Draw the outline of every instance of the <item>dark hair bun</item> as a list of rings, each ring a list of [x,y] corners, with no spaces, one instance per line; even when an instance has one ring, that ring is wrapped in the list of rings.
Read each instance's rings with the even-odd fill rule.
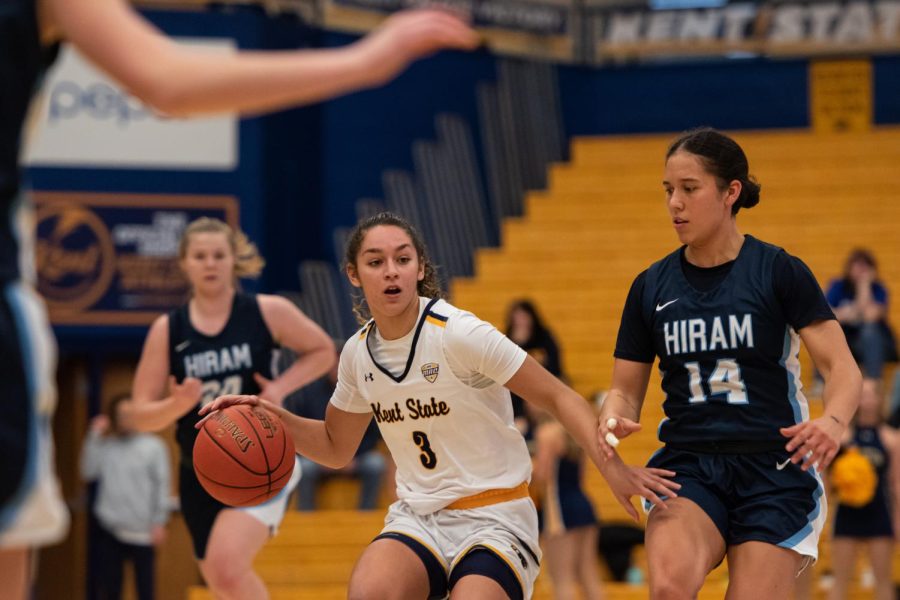
[[[747,180],[742,181],[742,188],[740,196],[737,203],[744,209],[748,209],[757,205],[760,200],[761,185],[752,176]]]

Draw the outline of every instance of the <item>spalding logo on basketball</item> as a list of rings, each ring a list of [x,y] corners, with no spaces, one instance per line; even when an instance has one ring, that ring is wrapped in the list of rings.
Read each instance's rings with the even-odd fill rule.
[[[290,480],[295,462],[295,448],[280,419],[275,415],[261,408],[240,405],[228,407],[217,412],[205,422],[196,439],[193,450],[193,466],[199,482],[209,494],[224,504],[236,507],[255,506],[278,494]]]

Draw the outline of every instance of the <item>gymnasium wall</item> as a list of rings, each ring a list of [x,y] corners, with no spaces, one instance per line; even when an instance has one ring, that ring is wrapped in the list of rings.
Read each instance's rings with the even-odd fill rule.
[[[40,167],[30,170],[34,186],[39,190],[185,194],[234,194],[238,199],[242,227],[259,243],[269,264],[258,288],[266,290],[297,290],[297,262],[307,258],[331,258],[334,253],[331,230],[354,223],[353,202],[362,197],[382,198],[381,177],[385,169],[412,169],[411,144],[416,140],[434,138],[434,115],[452,111],[469,121],[479,145],[476,85],[496,79],[497,59],[483,50],[470,54],[444,53],[419,63],[389,85],[317,105],[264,118],[243,119],[239,127],[238,167],[231,171]],[[808,62],[804,60],[713,59],[672,64],[610,66],[602,69],[561,65],[557,73],[567,136],[615,133],[672,132],[703,124],[729,129],[804,127],[809,126]],[[156,24],[174,36],[232,36],[241,48],[330,47],[350,43],[354,37],[308,29],[293,17],[269,18],[256,9],[228,7],[219,12],[151,11],[147,13]],[[873,57],[875,123],[900,123],[900,56]],[[77,327],[58,332],[76,347],[83,331]],[[122,341],[126,346],[140,337],[141,327]]]
[[[673,132],[700,125],[709,125],[725,129],[802,128],[810,125],[808,89],[808,60],[751,60],[711,60],[704,63],[593,68],[560,66],[558,70],[560,96],[567,136],[659,132]],[[466,116],[478,135],[474,85],[495,76],[495,59],[483,53],[470,55],[446,54],[425,61],[384,89],[350,96],[323,105],[322,177],[325,230],[354,222],[353,202],[360,197],[381,197],[380,174],[386,168],[413,169],[410,146],[413,140],[433,138],[433,113],[448,110]],[[900,123],[900,56],[873,58],[875,124]],[[349,40],[346,36],[326,35],[328,45],[337,45]]]

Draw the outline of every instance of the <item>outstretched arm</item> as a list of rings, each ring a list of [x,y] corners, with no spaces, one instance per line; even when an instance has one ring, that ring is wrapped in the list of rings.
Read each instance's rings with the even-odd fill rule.
[[[387,18],[381,26],[360,41],[340,49],[269,52],[240,52],[229,55],[213,55],[179,45],[164,35],[144,19],[123,0],[42,0],[42,29],[57,31],[130,92],[151,106],[169,115],[233,111],[245,113],[261,112],[320,101],[353,91],[386,83],[415,60],[444,48],[473,49],[478,43],[478,35],[458,18],[446,11],[431,9],[404,11]]]
[[[615,452],[611,457],[602,453],[596,438],[596,416],[587,401],[544,369],[529,355],[520,368],[505,385],[509,389],[526,400],[553,414],[584,450],[607,480],[617,499],[634,519],[638,521],[638,513],[630,501],[631,496],[640,495],[665,509],[665,505],[658,495],[674,497],[680,485],[668,479],[675,474],[666,470],[628,467]]]
[[[298,453],[322,465],[335,469],[339,469],[345,466],[352,460],[372,417],[372,413],[354,413],[341,410],[331,404],[327,407],[325,419],[319,420],[300,417],[275,404],[257,396],[237,395],[221,396],[200,410],[199,414],[206,417],[195,426],[200,428],[211,413],[229,406],[238,405],[260,406],[280,417],[287,431],[291,435]]]

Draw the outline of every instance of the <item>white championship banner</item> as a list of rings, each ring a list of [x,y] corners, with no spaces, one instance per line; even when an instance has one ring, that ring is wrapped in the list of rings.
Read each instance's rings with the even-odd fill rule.
[[[80,168],[144,168],[149,169],[230,171],[238,166],[238,120],[233,114],[197,119],[179,119],[157,114],[121,88],[70,47],[66,46],[56,64],[49,74],[26,137],[25,163],[30,166]],[[179,42],[216,53],[235,52],[234,41],[226,38],[181,38]]]

